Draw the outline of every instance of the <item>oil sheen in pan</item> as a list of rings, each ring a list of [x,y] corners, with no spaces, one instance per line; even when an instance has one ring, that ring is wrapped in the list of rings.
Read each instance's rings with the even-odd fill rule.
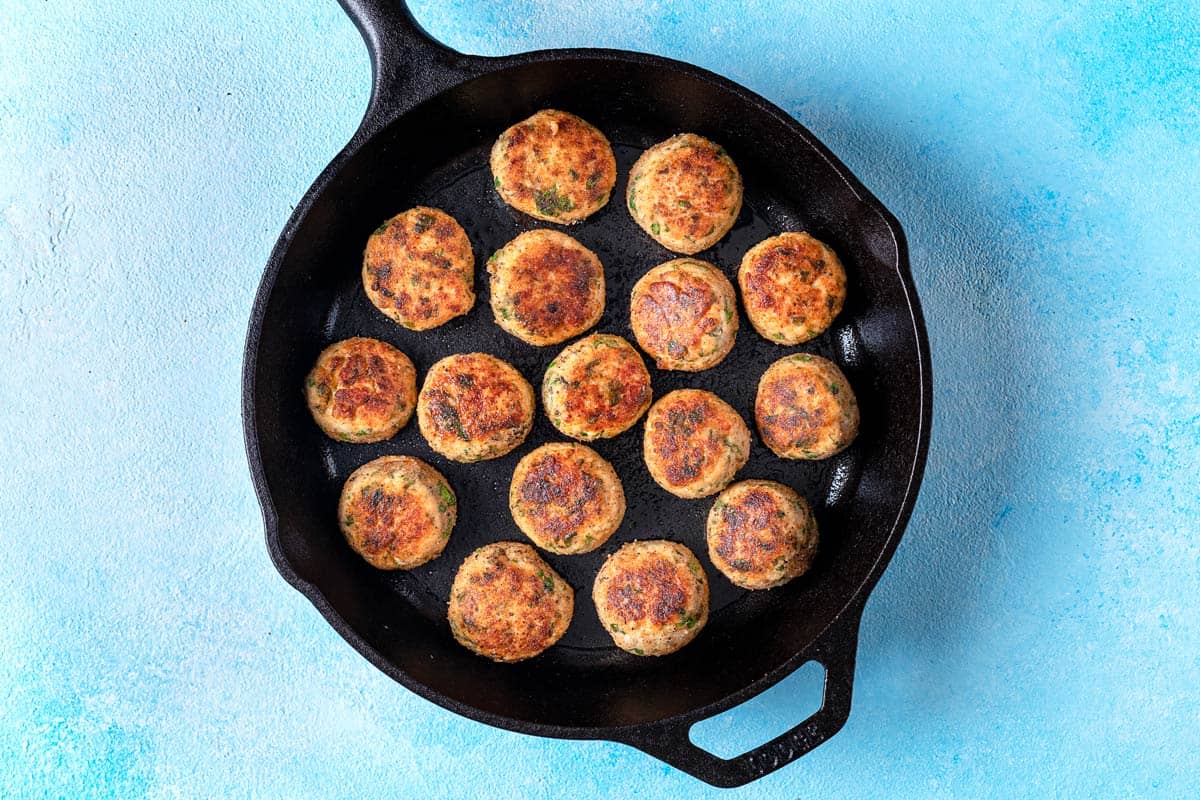
[[[533,220],[506,206],[494,193],[485,147],[474,148],[402,191],[380,219],[417,203],[439,207],[454,216],[467,230],[476,255],[476,304],[470,313],[426,333],[407,331],[381,315],[364,295],[358,265],[348,263],[324,327],[331,340],[366,335],[395,344],[415,362],[420,380],[435,361],[454,352],[485,351],[513,363],[532,384],[540,399],[533,429],[523,446],[503,458],[472,464],[455,464],[432,452],[412,422],[390,441],[365,446],[324,441],[322,457],[334,497],[352,470],[378,455],[403,452],[427,460],[449,479],[459,499],[459,519],[447,548],[437,560],[409,572],[387,573],[391,588],[433,621],[444,625],[449,588],[458,565],[474,548],[497,540],[526,541],[512,520],[507,505],[509,481],[518,459],[545,441],[565,441],[544,416],[539,391],[545,367],[564,346],[532,347],[503,332],[491,319],[485,264],[492,253],[522,231],[550,226],[566,232],[597,253],[606,268],[606,311],[594,331],[618,334],[633,342],[628,320],[630,291],[635,281],[650,268],[677,256],[652,241],[630,218],[623,196],[629,168],[650,141],[613,138],[619,176],[612,198],[602,210],[580,224],[564,227]],[[642,427],[640,423],[617,438],[588,443],[614,465],[624,485],[628,509],[621,527],[601,550],[573,557],[542,554],[576,590],[576,616],[557,648],[559,659],[594,663],[622,657],[600,625],[589,595],[593,578],[607,555],[633,539],[666,538],[684,543],[698,556],[711,581],[711,618],[736,613],[740,624],[751,624],[758,613],[767,613],[764,594],[736,588],[710,565],[705,548],[705,518],[714,499],[686,500],[670,496],[652,481],[642,459]],[[858,333],[841,321],[855,317],[855,264],[846,263],[850,281],[847,308],[828,332],[803,346],[782,347],[758,337],[740,308],[741,323],[735,348],[721,365],[701,373],[660,372],[647,357],[656,399],[676,388],[692,387],[712,390],[736,408],[753,430],[753,404],[759,376],[775,360],[793,352],[815,352],[839,362],[857,387],[869,374],[856,356]],[[770,453],[754,432],[749,462],[737,478],[769,478],[793,487],[812,502],[822,532],[816,570],[824,559],[837,558],[840,534],[837,507],[841,499],[852,496],[860,469],[857,445],[824,462],[784,461]],[[743,253],[757,242],[783,230],[806,230],[805,221],[764,191],[769,182],[747,174],[743,210],[732,231],[714,247],[695,256],[715,263],[733,282]],[[870,404],[863,406],[863,436],[871,436]],[[336,508],[329,507],[329,535],[337,537]]]

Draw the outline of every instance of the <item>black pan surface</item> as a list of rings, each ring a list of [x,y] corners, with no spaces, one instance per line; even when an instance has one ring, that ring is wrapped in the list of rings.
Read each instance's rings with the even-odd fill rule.
[[[866,597],[895,548],[915,499],[928,441],[930,404],[928,350],[899,225],[813,137],[771,104],[710,73],[663,59],[614,51],[550,51],[503,59],[476,59],[453,54],[425,37],[400,5],[361,3],[349,8],[367,37],[376,67],[375,93],[361,131],[314,185],[285,229],[265,274],[250,324],[245,367],[244,417],[250,461],[264,511],[269,549],[278,568],[362,654],[402,684],[439,704],[486,723],[539,735],[613,739],[634,745],[714,784],[735,785],[757,778],[811,749],[840,728],[848,714],[858,622]],[[814,504],[821,531],[821,552],[810,573],[777,590],[750,593],[732,585],[707,562],[703,522],[712,501],[677,499],[653,484],[641,459],[641,426],[592,446],[615,465],[624,483],[629,507],[621,529],[599,552],[580,556],[545,556],[576,591],[576,615],[563,641],[540,657],[517,665],[497,665],[470,654],[453,641],[444,618],[450,583],[464,556],[488,541],[523,540],[507,509],[508,482],[517,459],[544,442],[564,440],[540,412],[525,445],[504,458],[464,466],[432,452],[412,422],[392,440],[368,446],[333,442],[318,432],[303,402],[302,380],[319,352],[331,342],[360,334],[391,342],[412,357],[420,378],[432,363],[450,353],[484,351],[512,362],[535,386],[560,347],[534,348],[502,332],[491,319],[484,261],[520,231],[547,226],[506,207],[492,189],[487,152],[501,130],[545,106],[575,112],[602,129],[614,144],[620,173],[613,200],[599,214],[565,230],[598,254],[606,268],[608,306],[596,330],[633,338],[628,326],[629,290],[644,271],[675,256],[637,229],[622,201],[628,168],[644,148],[677,132],[693,131],[723,144],[744,174],[745,207],[732,232],[700,257],[718,264],[733,281],[743,252],[763,238],[785,230],[807,230],[835,248],[850,275],[847,306],[830,331],[812,343],[786,349],[760,338],[744,319],[732,354],[713,370],[692,374],[651,370],[655,397],[682,386],[710,389],[731,403],[752,426],[757,379],[771,362],[793,352],[816,352],[840,363],[858,394],[864,425],[854,446],[824,463],[791,462],[775,458],[756,436],[742,478],[769,478],[793,486]],[[471,313],[429,333],[408,332],[381,315],[364,295],[360,277],[362,246],[380,221],[418,203],[441,207],[464,224],[476,253],[478,302]],[[671,657],[638,659],[613,647],[590,602],[591,581],[604,557],[626,541],[664,537],[688,544],[710,573],[711,621],[694,643]],[[377,456],[395,453],[416,455],[443,471],[460,498],[458,524],[442,557],[409,573],[375,571],[349,549],[336,526],[337,495],[349,472]],[[686,734],[692,723],[745,700],[814,658],[828,671],[823,709],[788,733],[735,760],[718,759],[692,745]]]

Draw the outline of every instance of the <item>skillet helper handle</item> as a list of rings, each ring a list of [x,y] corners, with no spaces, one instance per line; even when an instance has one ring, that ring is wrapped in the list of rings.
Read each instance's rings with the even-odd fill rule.
[[[807,651],[808,659],[821,663],[825,670],[822,704],[817,712],[791,729],[760,746],[732,759],[718,757],[692,743],[688,734],[693,722],[664,727],[651,727],[636,732],[625,742],[693,776],[718,787],[737,787],[754,781],[783,767],[814,749],[838,732],[846,722],[850,712],[859,623],[862,611],[861,607],[847,610]]]
[[[369,51],[373,74],[371,98],[356,138],[366,138],[403,113],[436,94],[483,71],[487,58],[462,54],[440,43],[424,30],[414,17],[404,0],[338,0],[359,31]]]

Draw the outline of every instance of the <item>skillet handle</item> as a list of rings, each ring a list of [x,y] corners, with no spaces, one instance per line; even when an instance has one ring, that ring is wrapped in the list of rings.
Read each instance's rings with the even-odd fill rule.
[[[838,732],[846,722],[850,711],[858,632],[862,610],[861,606],[846,611],[806,652],[808,659],[821,663],[825,670],[822,704],[818,711],[783,734],[733,759],[720,758],[692,744],[688,733],[697,720],[663,726],[649,726],[632,731],[625,742],[691,775],[715,786],[727,788],[747,784],[783,767],[814,749]]]
[[[427,33],[416,20],[404,0],[338,0],[359,31],[369,51],[373,73],[371,98],[356,138],[366,138],[400,115],[423,101],[464,80],[482,74],[491,58],[465,55],[442,44]]]

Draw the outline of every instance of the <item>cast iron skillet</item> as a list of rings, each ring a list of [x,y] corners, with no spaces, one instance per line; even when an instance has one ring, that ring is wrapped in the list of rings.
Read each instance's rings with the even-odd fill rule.
[[[932,398],[928,347],[899,224],[829,151],[788,115],[751,92],[702,69],[653,56],[610,50],[552,50],[494,59],[458,54],[430,39],[396,0],[342,0],[372,52],[374,80],[369,106],[355,137],[316,180],[287,223],[267,266],[250,320],[244,368],[243,414],[249,460],[264,513],[268,549],[277,568],[357,651],[410,690],[456,713],[498,727],[551,737],[612,740],[629,744],[712,784],[743,785],[790,762],[838,732],[849,712],[858,627],[864,604],[900,539],[917,494],[928,442]],[[655,397],[685,385],[715,390],[751,421],[755,386],[766,365],[790,352],[818,352],[839,361],[857,392],[864,422],[857,443],[833,460],[814,464],[778,460],[756,439],[743,477],[775,478],[796,488],[813,502],[822,535],[820,555],[809,575],[766,593],[737,590],[707,562],[702,529],[711,501],[682,501],[657,488],[640,459],[640,427],[593,446],[615,465],[625,484],[629,509],[621,529],[600,552],[548,560],[576,589],[576,616],[564,640],[540,657],[517,665],[495,665],[455,644],[444,618],[453,572],[471,550],[489,541],[521,538],[506,508],[508,482],[517,459],[547,440],[561,440],[541,413],[526,444],[508,457],[473,465],[453,464],[430,451],[411,422],[394,440],[373,445],[341,444],[323,438],[307,412],[300,387],[321,348],[353,334],[392,341],[412,357],[421,375],[436,359],[453,352],[488,351],[512,362],[536,385],[557,348],[532,348],[501,332],[491,320],[482,261],[519,231],[544,226],[508,208],[496,198],[487,166],[487,149],[505,127],[546,106],[575,112],[604,130],[616,147],[620,178],[608,207],[569,232],[602,257],[608,277],[608,307],[597,329],[629,336],[628,301],[631,284],[647,269],[672,257],[635,227],[623,203],[625,175],[640,150],[676,132],[695,131],[725,146],[745,179],[745,208],[733,232],[701,256],[733,275],[747,247],[781,230],[808,230],[833,246],[847,265],[850,281],[847,307],[828,334],[799,348],[784,348],[765,341],[743,319],[735,350],[719,368],[696,374],[652,371]],[[441,207],[465,224],[477,257],[479,301],[472,313],[429,333],[411,333],[387,320],[366,300],[360,281],[361,250],[380,221],[418,203]],[[590,602],[591,581],[604,556],[631,539],[662,537],[687,543],[704,563],[712,584],[712,619],[695,642],[671,657],[639,658],[614,649]],[[384,453],[410,453],[444,472],[460,497],[460,519],[444,555],[416,571],[391,573],[371,569],[346,546],[338,530],[335,510],[341,484],[354,468]],[[775,739],[733,760],[718,758],[690,743],[691,725],[760,693],[811,659],[826,668],[823,704],[816,714]]]

